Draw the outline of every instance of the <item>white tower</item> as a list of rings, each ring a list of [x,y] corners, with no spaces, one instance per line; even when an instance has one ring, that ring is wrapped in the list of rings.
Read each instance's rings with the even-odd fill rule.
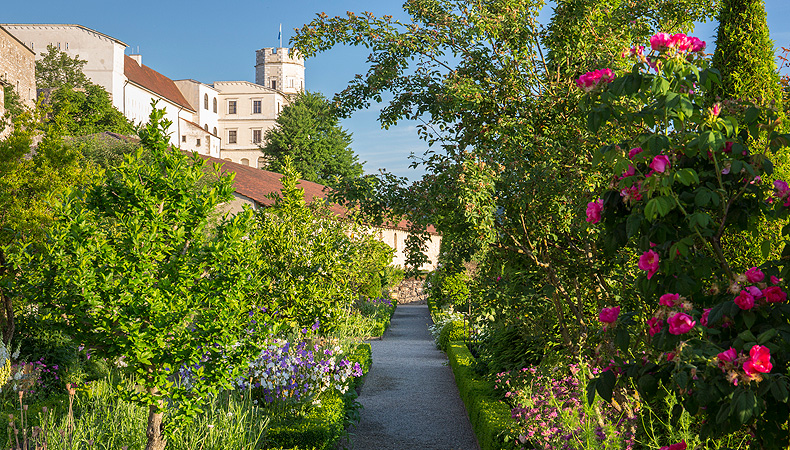
[[[304,91],[305,87],[305,80],[304,73],[305,69],[304,58],[296,52],[288,48],[263,48],[256,51],[256,84],[280,91],[287,94],[295,94]]]

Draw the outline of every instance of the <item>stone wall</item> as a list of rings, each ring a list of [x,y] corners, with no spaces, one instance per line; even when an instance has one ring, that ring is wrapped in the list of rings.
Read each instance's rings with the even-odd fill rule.
[[[425,280],[421,279],[406,279],[397,286],[389,290],[389,294],[392,299],[397,301],[398,304],[410,303],[425,304],[427,299],[427,292],[425,292],[424,286]]]
[[[31,107],[35,106],[36,96],[35,67],[35,54],[26,46],[5,29],[0,26],[0,76],[9,84],[14,87],[21,100],[26,106]]]

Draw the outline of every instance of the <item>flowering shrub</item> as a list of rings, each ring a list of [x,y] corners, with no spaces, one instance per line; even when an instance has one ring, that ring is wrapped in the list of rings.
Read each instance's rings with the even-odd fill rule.
[[[501,373],[496,376],[495,388],[512,407],[512,415],[519,423],[517,441],[527,448],[568,450],[575,449],[631,449],[634,445],[635,416],[632,411],[619,410],[612,405],[608,405],[597,398],[591,406],[584,403],[584,388],[589,371],[585,365],[569,364],[570,373],[562,373],[558,367],[554,367],[547,373],[543,373],[535,366],[524,368],[519,371]],[[599,369],[593,369],[591,373],[596,374]]]
[[[337,345],[311,338],[307,330],[303,330],[304,339],[294,342],[282,339],[273,339],[249,365],[249,372],[245,377],[237,380],[237,387],[241,390],[253,390],[254,403],[266,405],[288,412],[297,411],[303,407],[320,403],[320,394],[330,390],[336,390],[344,394],[348,389],[352,379],[363,375],[359,363],[352,363],[344,357],[342,349]]]
[[[613,324],[602,311],[605,333],[620,351],[613,353],[614,367],[591,382],[588,390],[611,400],[614,386],[634,380],[643,398],[653,400],[662,384],[683,400],[673,418],[683,409],[703,419],[702,436],[718,436],[746,427],[762,448],[786,448],[790,443],[787,432],[782,429],[790,416],[787,369],[790,352],[790,314],[784,281],[790,274],[790,265],[780,261],[752,261],[751,267],[735,267],[733,256],[739,249],[727,247],[727,236],[751,230],[766,258],[777,243],[759,236],[755,218],[786,221],[790,194],[785,181],[763,182],[773,174],[772,154],[790,142],[790,136],[775,131],[780,122],[773,111],[750,104],[713,103],[708,93],[719,82],[720,72],[710,67],[702,53],[705,43],[693,37],[661,33],[650,38],[651,52],[637,46],[625,53],[635,65],[600,90],[587,122],[594,132],[615,117],[625,139],[602,148],[596,159],[607,163],[614,172],[611,188],[601,196],[602,207],[592,218],[588,208],[587,221],[602,227],[602,242],[608,252],[629,244],[637,247],[638,267],[646,273],[636,281],[637,293],[656,306],[650,311],[637,311]],[[686,443],[674,443],[666,448],[683,448]],[[635,348],[646,349],[647,355],[636,354]],[[786,247],[782,257],[790,256]]]

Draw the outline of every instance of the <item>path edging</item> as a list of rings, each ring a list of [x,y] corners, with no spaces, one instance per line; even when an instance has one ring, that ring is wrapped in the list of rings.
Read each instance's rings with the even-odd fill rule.
[[[447,353],[461,398],[464,403],[481,450],[507,450],[516,448],[513,442],[505,442],[505,438],[508,434],[510,428],[515,427],[516,423],[512,418],[510,408],[504,403],[492,398],[491,393],[493,389],[492,385],[475,374],[473,370],[474,358],[464,342],[455,341],[448,344]]]

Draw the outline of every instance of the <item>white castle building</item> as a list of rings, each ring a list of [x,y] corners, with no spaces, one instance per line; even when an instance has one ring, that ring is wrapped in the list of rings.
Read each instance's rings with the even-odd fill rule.
[[[84,26],[71,24],[2,24],[4,28],[36,53],[39,60],[50,44],[69,55],[86,61],[84,72],[92,82],[101,86],[108,92],[114,106],[134,123],[146,123],[150,113],[152,100],[158,100],[158,107],[165,109],[167,119],[171,121],[171,144],[186,150],[257,168],[265,167],[265,161],[259,149],[267,130],[275,126],[275,122],[284,105],[288,103],[293,95],[303,91],[305,84],[305,59],[286,47],[264,48],[256,51],[255,68],[255,83],[247,81],[219,81],[209,84],[190,79],[174,81],[142,63],[142,55],[125,55],[126,43]]]

